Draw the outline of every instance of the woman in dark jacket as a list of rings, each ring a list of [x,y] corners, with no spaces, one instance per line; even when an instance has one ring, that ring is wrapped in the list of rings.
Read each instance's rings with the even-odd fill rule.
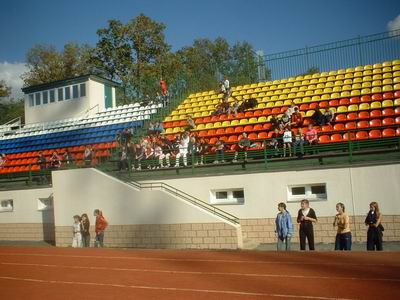
[[[315,250],[314,242],[314,238],[313,223],[317,223],[317,218],[314,210],[309,207],[309,202],[306,198],[301,201],[301,208],[298,212],[297,222],[299,225],[300,247],[300,250],[306,250],[306,238],[308,241],[309,250]]]
[[[370,202],[370,209],[365,220],[365,225],[368,226],[367,239],[367,251],[383,251],[382,243],[382,239],[383,233],[382,233],[384,229],[381,223],[382,219],[382,215],[380,212],[379,207],[377,202]]]
[[[82,247],[90,247],[90,222],[87,214],[85,212],[81,217],[81,227],[82,243]]]

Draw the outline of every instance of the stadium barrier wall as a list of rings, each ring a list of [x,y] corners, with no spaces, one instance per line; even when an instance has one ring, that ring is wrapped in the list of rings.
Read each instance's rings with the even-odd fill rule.
[[[71,246],[72,236],[71,229],[73,215],[87,213],[93,226],[94,224],[93,209],[101,209],[110,224],[105,233],[105,245],[109,247],[173,248],[220,249],[236,249],[240,247],[241,231],[224,220],[194,205],[159,190],[139,190],[125,183],[94,169],[78,169],[53,172],[53,179],[55,226],[56,246]],[[94,239],[94,228],[90,236]]]

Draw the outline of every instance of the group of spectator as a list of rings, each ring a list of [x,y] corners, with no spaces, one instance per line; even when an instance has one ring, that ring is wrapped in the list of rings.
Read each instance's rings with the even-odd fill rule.
[[[78,215],[73,216],[73,220],[74,220],[72,228],[73,230],[72,247],[76,248],[85,247],[83,248],[90,247],[90,221],[88,215],[85,213],[80,216]],[[102,211],[98,209],[94,209],[94,215],[96,219],[95,224],[95,234],[96,234],[94,242],[94,247],[103,247],[104,236],[104,232],[108,225],[108,223],[104,217]]]
[[[298,212],[297,217],[297,222],[299,225],[300,250],[306,250],[306,240],[308,243],[309,250],[315,250],[314,239],[314,225],[318,220],[315,211],[309,205],[309,201],[305,199],[301,201],[301,207]],[[372,251],[376,250],[379,251],[383,250],[382,241],[384,228],[382,224],[382,215],[380,212],[378,202],[371,202],[369,211],[365,219],[365,224],[368,228],[367,235],[367,250]],[[278,204],[278,212],[275,222],[275,231],[277,238],[277,250],[291,250],[291,242],[294,232],[294,228],[291,215],[286,208],[286,204],[282,202]],[[350,251],[352,246],[352,236],[350,226],[350,217],[345,211],[345,205],[340,202],[336,204],[336,214],[333,223],[333,227],[337,228],[337,233],[335,239],[335,250],[343,250]]]

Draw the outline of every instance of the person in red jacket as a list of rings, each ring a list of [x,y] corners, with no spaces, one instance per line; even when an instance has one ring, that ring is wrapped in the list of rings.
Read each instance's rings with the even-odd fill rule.
[[[167,95],[168,89],[166,82],[161,78],[159,82],[162,90],[162,96],[166,97],[165,96]]]
[[[94,212],[94,216],[96,217],[95,230],[96,235],[95,240],[95,247],[103,247],[104,233],[105,230],[108,225],[108,223],[104,217],[102,213],[103,212],[98,209],[95,209]]]

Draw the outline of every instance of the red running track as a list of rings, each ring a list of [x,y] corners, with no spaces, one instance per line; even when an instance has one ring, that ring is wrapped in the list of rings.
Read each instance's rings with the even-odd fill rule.
[[[242,251],[129,250],[101,249],[43,248],[19,248],[5,247],[0,249],[0,299],[48,300],[59,299],[176,299],[220,299],[322,299],[400,299],[400,253],[388,252],[375,253],[357,252],[346,253],[330,252],[292,252],[286,253]]]

